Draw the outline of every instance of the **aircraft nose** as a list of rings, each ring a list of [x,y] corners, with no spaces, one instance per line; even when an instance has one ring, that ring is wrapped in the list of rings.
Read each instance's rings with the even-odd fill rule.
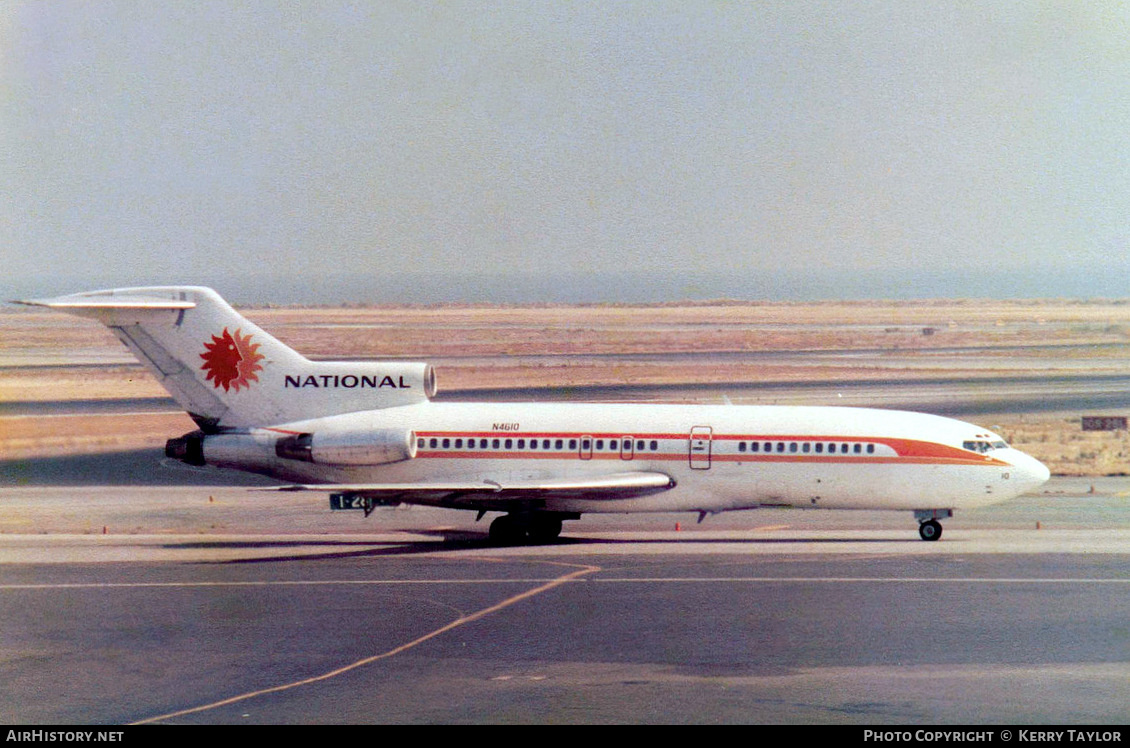
[[[1009,461],[1015,467],[1014,476],[1019,486],[1022,486],[1023,492],[1034,490],[1049,480],[1051,471],[1041,462],[1035,458],[1023,452],[1016,451]]]

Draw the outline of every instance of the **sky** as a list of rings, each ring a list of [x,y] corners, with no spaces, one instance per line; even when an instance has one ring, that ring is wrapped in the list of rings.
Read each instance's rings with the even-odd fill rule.
[[[206,284],[244,303],[666,301],[723,297],[756,300],[966,297],[1130,297],[1130,6],[1120,2],[706,2],[544,2],[134,2],[5,0],[0,18],[0,299],[43,296],[122,285]]]

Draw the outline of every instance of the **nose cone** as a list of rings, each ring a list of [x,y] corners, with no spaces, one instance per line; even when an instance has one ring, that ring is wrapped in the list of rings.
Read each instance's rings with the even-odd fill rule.
[[[1019,494],[1031,491],[1041,486],[1050,479],[1050,471],[1042,462],[1022,452],[1015,450],[1011,450],[1013,454],[1009,456],[1008,460],[1014,467],[1013,476]]]

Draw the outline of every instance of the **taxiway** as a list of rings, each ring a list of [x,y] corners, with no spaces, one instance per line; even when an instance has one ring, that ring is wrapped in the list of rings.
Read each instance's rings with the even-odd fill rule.
[[[911,518],[900,513],[769,510],[717,515],[698,525],[687,515],[589,517],[569,525],[561,542],[540,547],[490,548],[473,514],[420,508],[381,510],[368,519],[326,511],[310,498],[217,487],[4,487],[0,498],[0,721],[23,723],[857,723],[1104,723],[1124,721],[1130,697],[1130,612],[1128,478],[1086,482],[1056,479],[1036,495],[951,519],[941,543],[919,542]]]

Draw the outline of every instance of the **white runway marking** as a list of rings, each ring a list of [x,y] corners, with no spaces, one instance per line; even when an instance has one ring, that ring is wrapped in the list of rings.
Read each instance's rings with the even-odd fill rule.
[[[789,583],[834,584],[901,583],[920,584],[1106,584],[1123,585],[1130,584],[1130,578],[1055,578],[987,577],[965,578],[927,577],[814,577],[783,576],[779,577],[741,577],[575,578],[571,579],[533,578],[428,579],[348,580],[282,580],[211,582],[68,583],[48,584],[0,584],[0,591],[35,590],[147,588],[309,587],[327,586],[463,585],[574,583],[601,584],[666,584]]]
[[[91,583],[27,584],[0,585],[0,590],[67,589],[132,588],[182,588],[235,587],[261,587],[282,586],[305,587],[327,586],[432,585],[531,583],[538,584],[555,581],[551,578],[487,578],[485,579],[459,579],[425,580],[400,579],[386,580],[281,580],[210,582],[185,582]]]
[[[144,724],[158,722],[177,717],[209,710],[264,695],[279,692],[330,679],[376,661],[394,656],[458,627],[478,620],[514,604],[574,580],[584,575],[600,571],[601,567],[588,565],[583,566],[554,562],[545,562],[560,566],[573,566],[576,570],[551,580],[539,586],[508,598],[472,614],[462,616],[447,624],[415,639],[385,652],[367,657],[323,674],[268,688],[249,692],[214,702],[138,721],[131,724]]]
[[[1130,579],[1100,578],[1015,578],[956,578],[904,577],[704,577],[689,578],[670,577],[668,578],[612,578],[584,580],[593,583],[792,583],[932,583],[985,584],[1010,584],[1014,583],[1035,584],[1109,584],[1129,584]]]

